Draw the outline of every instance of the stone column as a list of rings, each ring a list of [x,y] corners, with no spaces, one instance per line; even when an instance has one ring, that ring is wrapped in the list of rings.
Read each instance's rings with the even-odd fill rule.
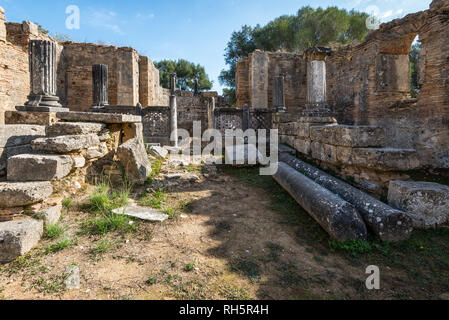
[[[176,90],[176,73],[172,73],[171,75],[170,73],[170,102],[171,118],[170,116],[171,122],[170,121],[171,129],[171,135],[176,137],[176,141],[172,141],[172,143],[174,147],[178,147],[178,140],[177,119],[177,111]]]
[[[103,107],[108,105],[108,69],[107,65],[100,64],[92,65],[93,92],[93,109],[99,109]]]
[[[69,111],[69,108],[63,108],[59,102],[59,98],[56,95],[57,88],[56,81],[56,45],[54,42],[46,40],[31,40],[29,44],[30,83],[30,94],[28,97],[28,101],[24,107],[16,107],[20,111],[49,112],[60,112]]]
[[[250,110],[249,106],[245,104],[243,108],[242,123],[242,127],[243,131],[250,129]]]
[[[287,112],[287,110],[285,106],[285,102],[284,81],[284,77],[282,76],[277,76],[279,77],[275,77],[274,81],[273,100],[273,108],[275,112]]]
[[[326,101],[326,88],[327,84],[326,79],[326,57],[332,53],[331,49],[327,48],[316,47],[308,50],[305,53],[307,60],[307,100],[306,109],[302,112],[306,116],[330,116],[332,113]]]

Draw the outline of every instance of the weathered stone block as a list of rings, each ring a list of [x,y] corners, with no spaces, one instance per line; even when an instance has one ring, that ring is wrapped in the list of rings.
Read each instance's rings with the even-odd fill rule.
[[[319,160],[326,162],[335,164],[336,162],[337,164],[337,156],[336,147],[331,145],[325,144],[323,144],[319,142],[314,141],[311,145],[312,157]]]
[[[123,114],[99,113],[77,112],[57,112],[56,116],[61,120],[77,122],[94,122],[111,124],[124,123],[135,123],[142,122],[142,117],[133,115]]]
[[[0,147],[3,148],[15,146],[25,145],[30,143],[34,139],[45,136],[45,127],[37,125],[0,125]]]
[[[143,124],[141,123],[126,123],[124,124],[123,125],[123,143],[124,143],[129,140],[136,138],[143,142]]]
[[[125,215],[130,217],[148,221],[153,222],[162,222],[168,219],[170,217],[159,210],[147,207],[135,206],[127,206],[129,207],[124,207],[113,210],[113,213],[120,215]]]
[[[73,135],[78,135],[97,134],[101,132],[106,126],[105,124],[101,123],[94,123],[72,122],[59,122],[49,126],[46,130],[47,136],[52,137],[58,136]]]
[[[39,34],[38,26],[32,22],[28,21],[23,21],[22,25],[22,29],[24,33],[27,33],[33,36],[38,36]]]
[[[42,236],[43,232],[43,222],[31,219],[13,221],[0,223],[0,263],[7,263],[12,261],[18,257],[27,253],[38,243]]]
[[[74,151],[78,151],[89,148],[94,147],[99,145],[100,143],[99,137],[95,134],[91,134],[87,135],[75,135],[63,136],[47,138],[41,138],[34,140],[31,144],[33,150],[54,153],[66,153]]]
[[[386,144],[385,131],[383,128],[371,126],[352,126],[331,125],[327,126],[315,126],[311,127],[311,139],[313,140],[338,146],[353,147],[358,147],[362,148],[369,147],[382,147]]]
[[[22,154],[8,158],[8,164],[7,177],[9,181],[16,181],[20,182],[33,181],[46,181],[59,180],[67,176],[71,172],[73,164],[72,158],[69,156],[45,155]]]
[[[294,144],[294,148],[301,153],[308,155],[310,155],[312,152],[311,145],[311,141],[306,139],[296,139]]]
[[[29,205],[39,202],[47,198],[52,194],[53,190],[52,184],[49,182],[0,182],[0,207],[5,207],[5,208],[22,206]]]
[[[123,167],[128,178],[130,182],[134,183],[143,184],[152,170],[151,168],[151,164],[148,158],[143,142],[136,139],[131,139],[125,143],[120,146],[117,150],[117,156],[120,162]]]
[[[168,154],[168,150],[162,147],[156,146],[152,146],[148,149],[150,154],[155,157],[164,159],[167,158]]]
[[[416,169],[420,167],[420,162],[416,150],[412,149],[375,148],[354,148],[352,151],[352,164],[358,166],[384,171],[404,171]]]
[[[86,163],[86,159],[82,156],[74,156],[73,158],[72,156],[73,163],[75,168],[82,168],[84,167]]]
[[[389,187],[388,200],[390,205],[406,212],[408,212],[413,220],[415,228],[425,228],[438,226],[449,222],[449,187],[435,183],[427,182],[403,181],[391,181]]]
[[[50,112],[35,112],[13,111],[5,111],[5,124],[9,124],[12,125],[16,124],[41,125],[45,126],[54,124],[57,120],[56,113]]]

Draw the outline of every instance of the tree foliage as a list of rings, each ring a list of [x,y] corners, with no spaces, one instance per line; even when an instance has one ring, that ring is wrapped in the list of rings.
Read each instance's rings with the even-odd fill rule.
[[[156,68],[158,68],[160,72],[160,80],[162,87],[166,88],[170,88],[170,73],[177,73],[177,88],[181,90],[194,90],[194,79],[197,78],[199,83],[199,91],[208,90],[212,89],[213,82],[209,80],[209,78],[205,71],[204,67],[198,64],[193,63],[183,59],[176,60],[163,60],[155,63]]]
[[[275,19],[264,26],[258,25],[254,27],[245,25],[238,31],[233,32],[225,50],[225,61],[228,67],[227,69],[222,71],[219,78],[220,83],[230,88],[227,92],[232,94],[232,88],[235,92],[235,76],[236,66],[239,59],[247,57],[250,53],[257,49],[268,51],[283,51],[292,52],[301,51],[313,46],[327,46],[333,44],[346,44],[354,40],[362,41],[368,33],[366,26],[366,21],[368,14],[355,11],[349,11],[335,7],[330,7],[326,9],[319,8],[315,9],[309,6],[300,9],[296,15],[285,15]]]

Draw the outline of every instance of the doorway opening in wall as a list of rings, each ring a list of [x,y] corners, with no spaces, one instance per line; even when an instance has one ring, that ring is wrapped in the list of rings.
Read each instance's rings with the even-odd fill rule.
[[[410,94],[412,98],[417,98],[419,94],[420,90],[419,71],[419,65],[420,53],[422,48],[421,43],[419,40],[419,35],[417,35],[412,43],[411,48],[409,55],[410,61],[410,79],[411,87],[410,85],[411,90]]]

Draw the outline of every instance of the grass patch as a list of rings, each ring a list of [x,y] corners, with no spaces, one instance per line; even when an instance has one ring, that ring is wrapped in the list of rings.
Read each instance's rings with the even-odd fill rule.
[[[77,240],[75,239],[71,239],[65,238],[55,243],[48,245],[45,249],[45,254],[53,254],[61,251],[69,247],[73,246],[77,244]]]
[[[103,236],[111,232],[119,231],[127,233],[137,231],[138,227],[135,223],[130,224],[131,219],[124,215],[119,215],[111,213],[98,218],[94,218],[83,222],[82,227],[82,234],[97,235]]]
[[[89,197],[88,202],[85,208],[92,213],[98,215],[100,214],[105,215],[109,214],[113,210],[125,206],[129,203],[129,199],[131,187],[125,183],[120,190],[112,190],[109,184],[105,182],[100,182],[95,190]]]
[[[74,204],[73,201],[73,199],[69,197],[70,198],[65,198],[67,199],[62,200],[62,204],[63,208],[67,209],[68,210],[72,208]]]
[[[64,290],[65,290],[64,277],[58,276],[54,276],[49,279],[46,279],[42,277],[33,282],[33,285],[39,292],[44,293],[51,294],[60,292]]]
[[[159,190],[155,192],[154,193],[145,195],[142,199],[141,197],[140,204],[143,206],[150,207],[156,209],[162,209],[163,204],[165,203],[166,199],[165,193],[161,190]]]
[[[159,158],[155,159],[157,160],[152,160],[151,163],[152,172],[149,174],[146,180],[146,184],[149,185],[151,185],[154,181],[154,179],[160,175],[161,170],[163,162],[163,160]]]
[[[196,267],[195,264],[191,263],[190,263],[186,265],[184,269],[184,271],[189,272],[193,271]]]
[[[113,242],[107,239],[103,239],[99,241],[98,241],[96,245],[92,248],[91,253],[95,256],[104,254],[108,252],[110,252],[109,251],[113,245]]]
[[[65,233],[66,229],[67,228],[61,225],[62,224],[56,223],[58,224],[47,225],[45,229],[44,236],[45,238],[50,239],[56,239],[63,235]]]

